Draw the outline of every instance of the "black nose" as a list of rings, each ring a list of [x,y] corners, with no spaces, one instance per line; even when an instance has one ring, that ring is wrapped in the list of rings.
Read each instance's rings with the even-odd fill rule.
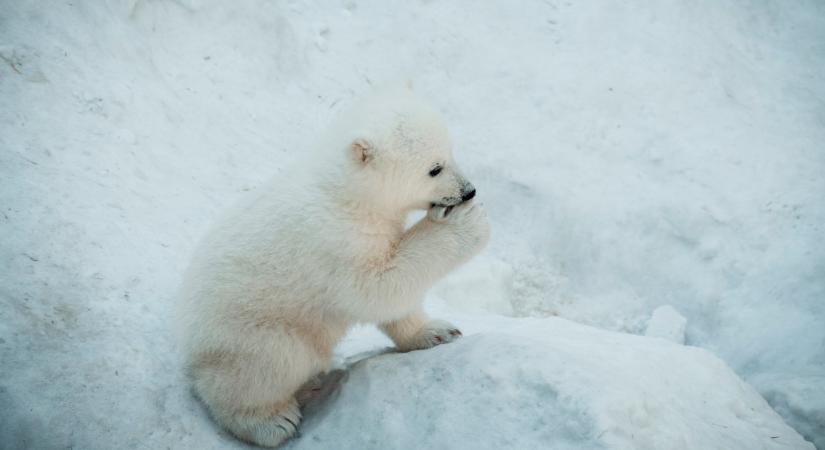
[[[462,201],[466,202],[467,201],[471,200],[476,195],[476,191],[477,190],[473,189],[469,191],[462,194]]]

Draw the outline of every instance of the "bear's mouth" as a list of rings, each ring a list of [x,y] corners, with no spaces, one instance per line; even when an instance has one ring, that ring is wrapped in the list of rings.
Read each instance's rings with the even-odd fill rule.
[[[442,202],[431,202],[430,207],[433,208],[439,207],[444,209],[443,217],[447,217],[454,208],[465,202],[460,198],[448,197],[450,198],[444,198]]]
[[[459,205],[464,202],[461,198],[453,197],[444,197],[441,202],[431,202],[431,207],[436,207],[451,208]]]
[[[460,205],[462,202],[460,201],[456,203],[436,203],[434,202],[430,204],[430,208],[441,207],[441,208],[445,208],[446,210],[450,210],[456,206]]]
[[[449,205],[441,203],[432,202],[428,214],[434,214],[434,218],[438,221],[442,220],[448,216],[457,205]]]

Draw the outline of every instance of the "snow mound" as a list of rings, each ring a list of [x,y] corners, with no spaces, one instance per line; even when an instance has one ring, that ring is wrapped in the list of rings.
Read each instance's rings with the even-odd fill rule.
[[[664,305],[655,309],[648,323],[645,333],[647,337],[656,337],[666,339],[679,344],[684,344],[685,340],[685,332],[687,321],[676,309],[669,305]]]
[[[600,330],[561,319],[508,319],[499,317],[488,324],[488,331],[472,334],[452,344],[406,354],[386,353],[360,359],[349,367],[337,389],[323,403],[308,406],[301,436],[286,446],[292,449],[319,448],[438,448],[449,442],[451,448],[484,449],[518,448],[719,449],[814,448],[778,417],[758,393],[738,377],[724,362],[703,349],[675,345],[666,341]]]

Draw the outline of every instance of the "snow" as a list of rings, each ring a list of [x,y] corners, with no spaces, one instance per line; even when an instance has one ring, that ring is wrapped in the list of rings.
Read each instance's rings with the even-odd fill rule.
[[[502,377],[496,394],[539,412],[563,439],[607,447],[628,448],[627,431],[643,445],[668,436],[705,448],[757,447],[806,447],[706,350],[715,354],[758,391],[789,425],[820,448],[825,448],[825,246],[825,176],[825,6],[814,0],[794,2],[727,0],[604,3],[591,1],[459,2],[221,2],[216,0],[43,2],[0,0],[0,435],[3,448],[244,448],[214,427],[183,386],[170,316],[180,275],[195,244],[216,215],[300,155],[341,106],[382,81],[407,78],[444,113],[452,129],[458,161],[478,189],[493,224],[492,244],[483,254],[432,290],[431,305],[446,305],[467,333],[466,340],[427,352],[382,356],[354,365],[331,405],[294,445],[312,446],[312,437],[353,436],[351,419],[360,431],[388,409],[361,396],[368,381],[378,399],[393,392],[401,396],[397,408],[412,408],[420,391],[435,406],[452,402],[462,409],[429,409],[455,429],[471,434],[484,398],[461,380],[488,375]],[[654,310],[669,304],[686,318],[685,347],[641,335]],[[408,432],[433,442],[450,429],[418,413],[411,424],[390,419],[374,436],[394,440]],[[339,350],[339,360],[389,345],[377,333],[358,329]],[[509,431],[502,439],[539,439],[504,401],[496,428]],[[419,384],[439,367],[456,378],[447,386]],[[416,381],[417,392],[405,391],[387,378],[402,370]],[[716,408],[697,409],[702,388],[728,402]],[[710,416],[742,433],[687,432],[707,429]],[[719,387],[687,379],[705,372],[721,379]],[[491,346],[506,361],[493,364],[481,346]],[[777,430],[779,438],[748,432],[762,420],[759,430]]]
[[[687,321],[676,309],[669,305],[664,305],[655,309],[648,323],[644,335],[650,337],[656,337],[666,339],[678,344],[684,344],[685,338],[685,332]]]
[[[300,436],[287,449],[321,448],[398,449],[436,448],[448,443],[454,448],[478,449],[523,448],[585,449],[723,449],[814,448],[780,420],[763,398],[709,351],[626,334],[604,331],[556,318],[512,319],[464,314],[468,334],[456,343],[407,354],[372,352],[351,357],[346,371],[335,373],[326,399],[310,407]]]

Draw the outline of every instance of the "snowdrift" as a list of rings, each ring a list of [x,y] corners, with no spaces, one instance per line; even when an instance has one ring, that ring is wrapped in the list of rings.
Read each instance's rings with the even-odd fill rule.
[[[289,449],[342,448],[375,449],[465,448],[470,449],[534,448],[571,449],[722,449],[815,448],[784,423],[757,392],[739,378],[724,362],[705,350],[677,345],[665,340],[598,330],[561,319],[519,319],[488,318],[473,323],[475,332],[454,343],[423,351],[354,356],[347,371],[328,377],[337,384],[326,400],[308,404],[301,436],[290,443]]]

